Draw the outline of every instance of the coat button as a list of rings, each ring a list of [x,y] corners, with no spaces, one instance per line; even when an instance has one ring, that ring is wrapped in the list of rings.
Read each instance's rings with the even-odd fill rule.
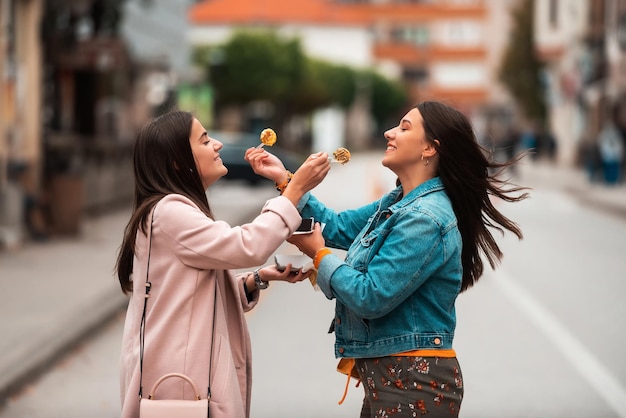
[[[343,354],[345,350],[344,349],[343,347],[342,347],[338,349],[339,353]]]
[[[336,324],[339,325],[341,324],[341,319],[340,318],[336,318]]]
[[[433,340],[434,344],[439,345],[441,344],[441,339],[437,337],[438,338],[436,338]]]

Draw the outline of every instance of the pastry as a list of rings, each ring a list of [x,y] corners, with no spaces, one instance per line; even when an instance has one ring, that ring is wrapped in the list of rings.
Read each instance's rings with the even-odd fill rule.
[[[333,152],[334,161],[344,164],[350,161],[351,155],[349,150],[345,148],[338,148],[337,150]]]
[[[261,143],[266,146],[273,146],[277,139],[276,133],[270,128],[266,128],[261,132],[260,137]]]

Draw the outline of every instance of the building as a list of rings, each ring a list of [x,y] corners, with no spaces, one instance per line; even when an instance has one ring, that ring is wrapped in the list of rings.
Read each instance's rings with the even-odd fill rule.
[[[548,103],[550,127],[559,141],[559,163],[566,165],[587,164],[589,156],[597,146],[597,138],[603,122],[616,107],[621,109],[621,130],[626,131],[626,0],[574,0],[566,2],[555,0],[535,0],[535,37],[536,49],[545,66],[546,91]]]
[[[167,106],[168,92],[188,67],[188,51],[186,47],[186,10],[192,0],[0,0],[0,248],[18,247],[23,240],[55,234],[79,234],[83,215],[98,213],[120,204],[129,205],[132,199],[132,146],[138,128],[162,106]]]
[[[590,10],[590,3],[585,0],[575,0],[566,5],[561,2],[545,1],[535,1],[535,44],[538,55],[545,67],[544,79],[546,86],[546,94],[549,128],[558,139],[559,153],[559,162],[567,165],[575,162],[577,144],[585,131],[586,105],[579,94],[583,83],[595,83],[590,79],[597,79],[598,74],[592,75],[589,68],[583,65],[591,51],[585,45],[591,23],[597,15]]]
[[[42,154],[40,145],[42,110],[42,101],[40,93],[42,85],[42,44],[38,34],[40,21],[43,11],[43,0],[0,0],[0,247],[14,247],[19,245],[24,234],[23,220],[25,197],[29,195],[36,195],[41,188],[41,171]]]
[[[392,78],[399,78],[405,82],[413,102],[434,98],[451,103],[472,116],[480,126],[489,125],[494,114],[512,113],[514,107],[508,94],[496,81],[501,54],[507,43],[510,26],[510,9],[517,4],[517,0],[434,0],[429,1],[385,0],[302,0],[295,2],[288,0],[204,0],[189,9],[189,19],[191,23],[190,40],[192,44],[214,44],[222,42],[237,28],[271,27],[285,34],[299,35],[306,53],[312,56],[358,67],[371,67]]]

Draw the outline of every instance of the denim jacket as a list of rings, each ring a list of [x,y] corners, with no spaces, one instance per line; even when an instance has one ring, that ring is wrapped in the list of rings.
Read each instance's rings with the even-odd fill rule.
[[[323,257],[318,269],[317,283],[327,298],[336,300],[334,327],[336,336],[335,356],[359,358],[378,357],[419,349],[451,349],[456,324],[455,301],[461,287],[462,273],[461,253],[462,242],[455,215],[441,180],[437,177],[425,182],[402,198],[400,186],[379,200],[357,209],[336,212],[326,207],[312,195],[306,194],[298,205],[303,217],[314,217],[316,221],[325,224],[323,233],[327,246],[347,250],[345,261],[333,254]]]

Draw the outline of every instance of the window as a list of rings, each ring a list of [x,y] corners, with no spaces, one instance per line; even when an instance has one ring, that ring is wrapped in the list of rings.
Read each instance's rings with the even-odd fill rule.
[[[448,46],[460,47],[477,46],[482,45],[484,36],[483,29],[480,23],[476,21],[466,20],[459,20],[457,21],[449,21],[441,23],[440,29],[441,37],[441,43]]]
[[[429,32],[427,28],[423,26],[405,26],[392,29],[392,39],[396,42],[402,43],[406,43],[423,46],[429,44]]]
[[[403,69],[403,79],[411,82],[415,82],[420,83],[428,80],[428,72],[426,68],[422,67],[407,67]]]

